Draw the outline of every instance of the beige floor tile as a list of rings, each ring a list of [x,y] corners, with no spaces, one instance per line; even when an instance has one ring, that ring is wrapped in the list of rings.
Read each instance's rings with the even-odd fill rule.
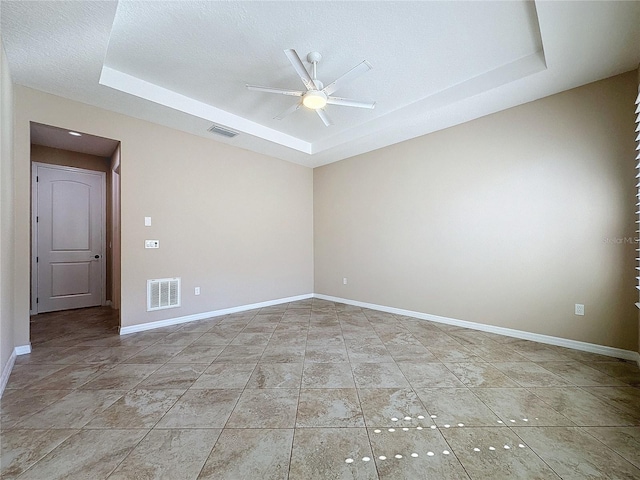
[[[214,363],[208,366],[201,376],[195,381],[191,388],[196,389],[204,388],[205,389],[241,389],[245,387],[256,366],[256,363]]]
[[[413,388],[448,387],[464,387],[463,383],[444,365],[439,363],[432,363],[420,364],[408,362],[399,362],[398,365],[400,369]]]
[[[509,347],[516,352],[530,361],[536,362],[559,361],[566,361],[571,359],[566,356],[559,350],[552,346],[549,346],[534,342],[524,340],[520,340],[509,344]]]
[[[636,419],[635,424],[640,426],[640,388],[626,387],[592,386],[584,389],[589,393],[625,412],[632,416],[632,418]]]
[[[528,362],[530,360],[507,346],[496,342],[492,342],[486,344],[466,345],[467,348],[472,354],[477,355],[480,360],[491,362],[497,361],[498,362]]]
[[[205,345],[191,345],[186,347],[168,361],[168,363],[197,364],[203,364],[207,365],[211,364],[224,348],[222,345],[213,346]]]
[[[141,439],[147,434],[147,430],[117,430],[84,430],[70,437],[23,474],[23,477],[32,480],[64,480],[93,480],[105,478],[126,456]]]
[[[338,479],[369,480],[379,479],[367,433],[364,428],[300,428],[295,431],[289,476],[289,480],[315,480]]]
[[[110,346],[112,347],[107,347],[95,354],[87,357],[82,360],[83,363],[96,364],[114,364],[119,363],[131,357],[145,349],[145,346]]]
[[[466,387],[500,388],[511,387],[519,387],[519,385],[489,363],[477,362],[471,362],[467,363],[446,363],[445,365]]]
[[[117,332],[118,313],[105,307],[37,315],[31,321],[33,354],[18,357],[0,405],[2,468],[23,473],[21,478],[116,478],[156,478],[277,479],[376,478],[413,480],[419,478],[556,478],[551,466],[565,478],[587,478],[590,473],[620,478],[639,478],[640,404],[640,371],[636,363],[318,299],[307,300],[120,336]]]
[[[471,478],[475,480],[517,479],[538,480],[548,480],[561,478],[545,463],[509,428],[487,427],[442,429],[441,432],[453,452]]]
[[[592,368],[585,364],[577,361],[566,361],[564,362],[537,362],[537,364],[577,386],[627,386],[624,382],[620,381],[611,376]]]
[[[163,364],[171,360],[175,356],[182,351],[185,347],[181,345],[171,345],[159,344],[148,347],[131,357],[123,361],[122,363],[129,364]]]
[[[181,345],[185,346],[189,345],[193,343],[203,336],[203,332],[187,332],[179,330],[166,336],[158,342],[158,344],[177,345]]]
[[[387,349],[383,344],[377,345],[372,345],[361,341],[357,344],[347,345],[347,350],[350,363],[368,363],[377,362],[382,363],[395,362]]]
[[[407,388],[382,388],[378,389],[358,389],[360,401],[367,427],[389,427],[393,428],[420,427],[429,428],[434,424],[430,415],[414,390]]]
[[[227,429],[223,430],[205,465],[198,479],[223,480],[251,479],[272,480],[286,480],[288,476],[289,466],[293,437],[293,429]]]
[[[202,334],[198,339],[194,341],[193,345],[208,345],[212,346],[219,345],[229,345],[233,339],[240,332],[241,328],[237,328],[231,330],[220,327],[214,327],[206,333]]]
[[[139,384],[137,388],[156,389],[186,389],[193,385],[196,380],[200,377],[207,367],[206,365],[198,364],[166,364],[159,368]]]
[[[157,428],[220,428],[224,427],[243,390],[233,389],[190,389],[178,400],[157,424]]]
[[[242,393],[226,425],[229,428],[294,428],[299,394],[299,390],[282,388],[274,389],[251,389],[247,388]]]
[[[0,429],[4,430],[13,426],[17,423],[22,421],[54,403],[69,394],[72,390],[28,390],[28,394],[25,395],[26,390],[5,390],[0,401],[0,418],[1,424]]]
[[[66,367],[62,364],[58,365],[48,365],[28,364],[26,365],[15,365],[13,369],[6,385],[6,390],[32,388],[42,384],[44,379]]]
[[[243,345],[248,346],[263,345],[267,345],[271,336],[272,336],[272,332],[266,333],[257,333],[245,332],[244,330],[232,339],[231,345]]]
[[[191,332],[189,333],[199,332],[203,333],[207,332],[212,328],[219,324],[223,317],[214,317],[216,318],[205,319],[196,321],[188,322],[182,325],[179,331],[184,332]]]
[[[265,349],[265,345],[251,346],[229,345],[217,356],[213,363],[247,363],[260,361],[262,355]]]
[[[305,350],[304,345],[278,345],[269,343],[262,354],[261,363],[303,363],[305,356]]]
[[[126,392],[114,390],[108,390],[84,391],[76,390],[71,392],[66,396],[40,411],[20,422],[16,426],[23,428],[43,429],[50,428],[81,428],[99,413],[103,411],[119,399]]]
[[[467,348],[457,343],[448,336],[438,337],[434,337],[430,334],[421,339],[421,343],[431,351],[437,358],[441,362],[451,363],[455,362],[478,361],[483,361],[480,357]],[[440,338],[439,342],[443,342],[441,344],[433,340]],[[451,344],[452,340],[454,344]]]
[[[68,429],[58,429],[56,430],[3,430],[0,439],[1,450],[0,455],[0,478],[5,479],[11,479],[16,478],[22,473],[33,465],[69,437],[78,432],[78,430]]]
[[[266,388],[300,388],[303,364],[301,363],[259,363],[254,370],[245,388],[257,389]]]
[[[355,384],[350,363],[305,363],[303,371],[302,384],[302,388],[355,388]]]
[[[177,401],[185,390],[158,390],[136,389],[128,392],[110,406],[96,415],[84,428],[152,428]]]
[[[308,345],[306,349],[304,361],[312,363],[347,363],[349,359],[345,345],[334,345],[330,346],[316,345]]]
[[[402,388],[409,388],[410,386],[405,376],[395,362],[391,363],[358,363],[352,364],[353,375],[358,388],[391,388],[395,387]]]
[[[590,434],[637,467],[640,468],[640,427],[592,427],[583,429]]]
[[[160,365],[151,364],[143,365],[133,365],[119,364],[108,370],[80,387],[84,390],[105,390],[109,389],[126,390],[133,388],[148,377],[160,367]]]
[[[34,385],[34,388],[56,390],[69,390],[77,388],[83,385],[114,368],[114,365],[109,364],[77,365],[69,365],[64,368],[45,378],[40,382]]]
[[[503,373],[523,387],[542,387],[565,386],[572,386],[570,382],[555,374],[532,362],[494,362],[493,365]]]
[[[137,445],[113,473],[109,476],[109,480],[177,480],[196,480],[221,431],[220,429],[154,429]]]
[[[574,427],[550,427],[528,428],[520,427],[513,429],[519,437],[564,479],[570,479],[581,480],[587,478],[599,478],[624,479],[640,478],[640,469],[612,451],[582,429]]]
[[[65,365],[79,363],[87,357],[97,354],[102,351],[105,347],[79,346],[71,347],[48,347],[34,348],[30,354],[21,355],[16,358],[15,365],[30,364],[61,364]]]
[[[619,426],[634,425],[640,422],[640,410],[636,414],[618,409],[609,402],[604,401],[582,389],[575,387],[568,387],[556,388],[538,388],[529,390],[557,411],[571,420],[577,425],[582,426]]]
[[[417,345],[386,345],[386,347],[395,362],[407,362],[422,363],[439,362],[437,357],[421,344]]]
[[[574,426],[575,424],[569,419],[555,410],[548,404],[527,389],[521,388],[475,388],[471,391],[479,398],[501,419],[500,421],[509,426]]]
[[[486,426],[497,426],[500,418],[483,402],[467,388],[428,388],[415,389],[418,396],[438,427],[451,428]]]
[[[296,427],[364,427],[365,425],[357,391],[353,389],[301,389],[297,412]]]
[[[406,431],[399,429],[393,432],[386,430],[368,429],[369,436],[373,451],[373,457],[376,464],[380,479],[411,479],[432,478],[452,480],[457,479],[470,479],[464,469],[438,430],[426,429],[418,430],[414,427]]]

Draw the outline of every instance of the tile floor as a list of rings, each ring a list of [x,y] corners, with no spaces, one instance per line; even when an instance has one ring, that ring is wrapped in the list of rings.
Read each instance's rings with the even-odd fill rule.
[[[529,479],[640,478],[640,371],[635,364],[601,356],[313,299],[119,337],[111,310],[99,308],[40,315],[31,320],[33,353],[18,358],[1,402],[1,477],[8,479],[288,479]]]

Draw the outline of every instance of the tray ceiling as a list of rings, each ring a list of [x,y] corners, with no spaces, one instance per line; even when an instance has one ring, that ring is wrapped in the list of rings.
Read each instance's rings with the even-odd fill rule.
[[[27,86],[312,167],[325,164],[437,130],[635,68],[640,61],[640,2],[377,2],[246,2],[180,1],[60,2],[2,1],[0,8],[3,40],[14,81]],[[303,59],[312,50],[323,54],[317,74],[326,85],[365,59],[374,67],[335,95],[377,102],[374,110],[327,105],[334,126],[325,127],[315,113],[303,107],[281,121],[273,118],[297,100],[295,98],[246,90],[245,83],[299,90],[304,87],[282,50],[294,47]],[[241,133],[228,140],[206,132],[213,122]]]

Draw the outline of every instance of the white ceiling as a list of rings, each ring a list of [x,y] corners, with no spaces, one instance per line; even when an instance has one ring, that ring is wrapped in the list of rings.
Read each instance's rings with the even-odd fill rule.
[[[105,1],[40,2],[3,0],[0,4],[2,36],[14,82],[37,89],[312,167],[325,164],[444,128],[636,68],[640,62],[640,2],[604,1],[518,1],[492,2],[274,1]],[[245,90],[245,83],[299,90],[305,89],[282,50],[293,47],[305,61],[308,52],[317,50],[323,55],[318,74],[326,85],[366,58],[374,68],[335,93],[339,96],[378,102],[374,111],[331,105],[326,109],[335,124],[326,128],[314,112],[302,108],[283,120],[272,119],[295,102],[296,98]],[[215,136],[205,131],[213,122],[241,133],[232,139]]]

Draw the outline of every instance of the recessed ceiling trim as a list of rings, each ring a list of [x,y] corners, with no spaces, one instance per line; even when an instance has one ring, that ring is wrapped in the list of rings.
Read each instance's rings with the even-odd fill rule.
[[[265,139],[310,155],[313,147],[310,143],[267,127],[220,109],[141,79],[109,67],[103,66],[99,82],[100,84],[177,110],[201,118],[220,124],[239,131]]]
[[[374,139],[383,137],[385,132],[394,134],[385,136],[385,144],[397,143],[412,138],[416,135],[407,136],[406,123],[411,123],[426,115],[435,116],[437,112],[444,108],[466,100],[480,94],[519,80],[543,71],[547,68],[543,49],[447,88],[428,96],[417,102],[399,108],[385,115],[367,123],[368,131],[356,128],[342,131],[331,137],[314,143],[312,153],[317,154],[344,144],[351,143],[358,138],[369,138],[373,149],[380,147]],[[425,130],[423,134],[430,133],[447,126],[438,122],[433,122],[430,129]],[[389,128],[389,123],[395,127]]]

